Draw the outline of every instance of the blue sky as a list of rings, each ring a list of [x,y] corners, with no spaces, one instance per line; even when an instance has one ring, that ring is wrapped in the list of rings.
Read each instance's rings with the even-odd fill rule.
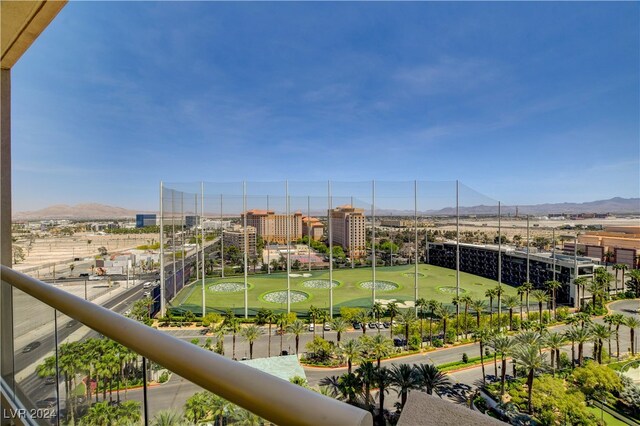
[[[640,53],[640,3],[579,3],[567,2],[513,3],[353,3],[70,2],[13,69],[13,122],[14,211],[30,210],[58,203],[95,202],[148,210],[157,207],[158,181],[319,180],[460,180],[470,187],[506,204],[527,204],[639,196],[640,188]]]

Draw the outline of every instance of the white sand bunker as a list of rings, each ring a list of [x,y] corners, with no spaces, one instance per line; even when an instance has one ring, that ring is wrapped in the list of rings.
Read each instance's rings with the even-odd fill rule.
[[[307,278],[312,276],[313,275],[309,273],[297,274],[292,273],[288,275],[292,278],[303,277]]]
[[[392,302],[396,302],[399,309],[400,308],[411,308],[415,307],[415,305],[414,301],[397,302],[397,300],[395,299],[376,299],[376,302],[378,302],[385,306]]]

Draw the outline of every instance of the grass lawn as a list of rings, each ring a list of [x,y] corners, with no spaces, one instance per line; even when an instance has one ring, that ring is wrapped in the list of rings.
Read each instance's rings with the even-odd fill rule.
[[[340,284],[333,289],[333,300],[335,313],[343,306],[356,307],[371,307],[372,289],[361,288],[360,283],[372,280],[372,268],[335,269],[332,278]],[[251,314],[261,307],[269,308],[275,311],[286,310],[286,273],[249,275],[248,305]],[[455,294],[455,270],[429,265],[420,264],[418,270],[418,297],[450,304]],[[244,302],[243,275],[229,278],[217,278],[207,279],[205,291],[207,309],[223,311],[230,307],[238,313],[243,312]],[[388,281],[398,286],[386,291],[376,290],[376,299],[390,300],[394,299],[398,302],[413,301],[414,285],[414,265],[404,265],[391,267],[376,267],[376,281]],[[305,286],[304,281],[323,279],[328,287],[329,270],[311,271],[311,277],[290,277],[291,291],[304,292],[307,299],[291,304],[292,311],[306,311],[310,305],[322,308],[329,308],[329,288],[311,288]],[[474,299],[485,299],[485,291],[496,286],[496,281],[461,272],[461,294],[468,294]],[[200,282],[184,288],[178,295],[174,302],[177,306],[197,312],[201,312],[202,294]],[[283,303],[265,301],[264,295],[273,291],[285,291]],[[234,292],[213,291],[211,287],[223,283],[238,283]],[[516,295],[516,288],[503,284],[505,295]],[[303,274],[307,271],[292,271],[292,274]]]
[[[601,412],[599,408],[592,406],[586,408],[600,420],[602,414],[602,418],[608,426],[625,426],[626,423],[619,420],[614,417],[610,414],[605,411]]]

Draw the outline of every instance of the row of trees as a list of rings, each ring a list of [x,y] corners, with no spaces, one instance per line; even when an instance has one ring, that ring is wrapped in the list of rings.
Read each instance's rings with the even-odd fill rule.
[[[116,404],[120,404],[120,389],[124,386],[124,396],[126,400],[129,383],[142,380],[142,372],[138,355],[126,347],[111,340],[91,338],[86,340],[61,344],[58,350],[58,370],[64,382],[65,397],[68,416],[72,422],[77,414],[78,405],[84,401],[89,402],[95,397],[95,403],[100,402],[100,393],[102,393],[102,403],[107,401],[106,393],[109,392],[109,403],[114,403],[113,392],[116,392]],[[46,357],[44,362],[37,367],[37,374],[41,377],[56,377],[56,360],[55,356]],[[85,397],[79,398],[75,392],[80,382],[84,382],[85,390]],[[79,375],[82,379],[78,381]]]

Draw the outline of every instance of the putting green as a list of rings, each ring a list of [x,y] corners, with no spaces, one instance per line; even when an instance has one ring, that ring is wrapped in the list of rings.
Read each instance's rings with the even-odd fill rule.
[[[341,306],[357,307],[371,307],[371,289],[362,288],[361,284],[372,280],[372,268],[334,269],[333,280],[341,284],[333,289],[333,302],[336,313]],[[443,303],[452,303],[453,294],[443,292],[441,288],[455,288],[455,271],[431,265],[420,264],[419,268],[418,285],[418,297],[436,300]],[[263,297],[267,293],[287,289],[286,273],[276,273],[269,275],[265,274],[249,275],[248,303],[250,314],[254,314],[258,309],[264,307],[276,311],[281,309],[286,310],[286,299],[282,303],[266,302]],[[377,293],[376,298],[385,300],[394,299],[399,302],[412,301],[414,290],[414,265],[409,265],[376,268],[376,281],[387,281],[396,284],[398,288]],[[314,288],[303,284],[311,280],[329,280],[329,270],[314,270],[311,277],[290,277],[291,291],[297,290],[308,295],[307,299],[292,304],[292,309],[299,312],[306,311],[310,305],[322,308],[329,308],[329,288]],[[230,308],[238,312],[244,311],[244,291],[230,292],[221,292],[205,291],[207,309],[222,311]],[[474,299],[485,299],[485,291],[496,286],[496,281],[465,273],[460,273],[460,284],[465,294]],[[200,312],[202,304],[202,294],[199,282],[185,287],[174,301],[175,306]],[[223,278],[210,278],[206,280],[207,289],[214,284],[242,282],[242,275]],[[505,295],[516,295],[516,288],[503,284]]]

